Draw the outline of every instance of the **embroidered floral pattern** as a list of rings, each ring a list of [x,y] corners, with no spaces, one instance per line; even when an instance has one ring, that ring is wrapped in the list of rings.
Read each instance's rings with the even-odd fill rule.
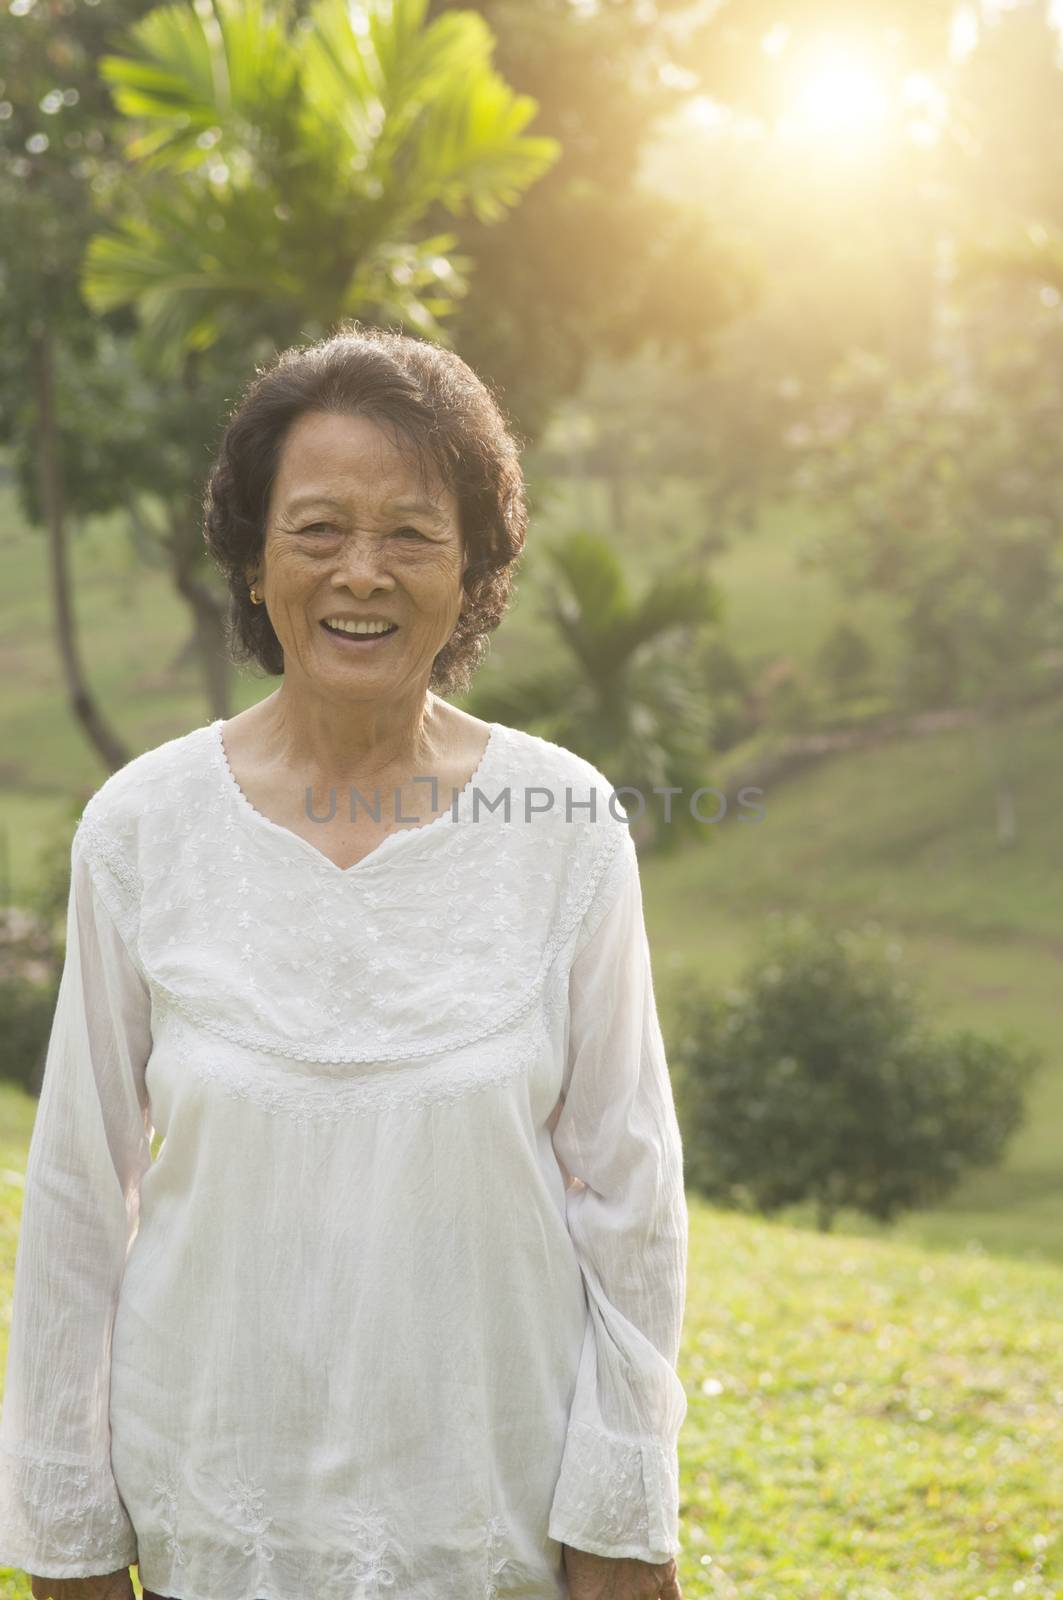
[[[96,1464],[61,1462],[0,1445],[0,1522],[3,1561],[30,1571],[41,1550],[47,1550],[51,1576],[81,1576],[86,1566],[98,1571],[115,1570],[136,1560],[136,1542],[131,1525],[118,1497],[108,1463]],[[69,1574],[55,1570],[66,1564]]]
[[[370,1600],[379,1593],[393,1589],[397,1574],[388,1561],[394,1548],[394,1539],[389,1522],[375,1506],[360,1503],[346,1508],[341,1520],[343,1532],[351,1547],[351,1558],[343,1579],[355,1584],[353,1600]]]
[[[512,1565],[509,1558],[500,1556],[499,1548],[506,1534],[505,1523],[497,1516],[493,1516],[489,1521],[486,1531],[487,1561],[487,1573],[483,1594],[483,1600],[496,1600],[500,1592],[496,1581],[507,1567]]]
[[[558,1541],[596,1553],[659,1562],[678,1552],[678,1458],[674,1450],[668,1450],[651,1439],[624,1439],[575,1420],[570,1425],[550,1523],[550,1536]]]
[[[589,899],[583,913],[577,936],[573,942],[572,959],[576,958],[592,939],[620,892],[625,875],[630,871],[631,857],[634,853],[634,847],[629,838],[622,838],[618,842],[618,848],[613,851],[604,863],[593,894]]]
[[[393,1600],[406,1578],[410,1563],[400,1555],[400,1544],[391,1519],[377,1504],[361,1498],[344,1506],[336,1515],[336,1531],[347,1557],[337,1568],[328,1563],[329,1578],[325,1579],[326,1559],[322,1560],[320,1583],[340,1583],[353,1600]],[[228,1489],[228,1514],[234,1527],[247,1536],[240,1549],[243,1556],[268,1563],[275,1558],[266,1536],[274,1520],[263,1512],[265,1493],[257,1479],[237,1476]],[[481,1582],[466,1589],[472,1600],[498,1600],[506,1594],[506,1576],[516,1583],[520,1565],[504,1552],[509,1530],[501,1516],[491,1516],[485,1524],[483,1542],[483,1574]],[[180,1582],[176,1569],[185,1564],[176,1535],[179,1490],[177,1474],[168,1470],[152,1485],[160,1511],[160,1525],[167,1531],[162,1547],[173,1563],[167,1578],[158,1580],[168,1587]]]
[[[501,810],[455,824],[445,817],[386,840],[387,846],[344,874],[315,847],[236,801],[215,727],[201,729],[136,759],[109,780],[86,807],[78,831],[95,878],[158,1003],[180,1011],[200,1028],[250,1050],[324,1064],[424,1060],[506,1031],[530,1014],[552,964],[582,919],[628,828],[610,813],[606,781],[587,762],[547,742],[499,725],[491,763],[481,777],[485,792],[553,787],[555,807],[526,821],[505,820]],[[565,800],[585,792],[597,795],[596,821],[577,811],[567,820]],[[269,985],[258,982],[258,965],[271,973]]]
[[[160,1502],[159,1521],[164,1533],[163,1547],[175,1566],[183,1566],[185,1558],[179,1542],[177,1529],[178,1521],[177,1503],[178,1497],[178,1480],[176,1472],[172,1468],[153,1483],[153,1491]]]
[[[230,1513],[235,1528],[246,1536],[242,1549],[242,1553],[261,1562],[270,1563],[273,1559],[273,1552],[266,1540],[266,1535],[274,1520],[263,1512],[264,1491],[256,1479],[241,1474],[234,1479],[228,1490]]]

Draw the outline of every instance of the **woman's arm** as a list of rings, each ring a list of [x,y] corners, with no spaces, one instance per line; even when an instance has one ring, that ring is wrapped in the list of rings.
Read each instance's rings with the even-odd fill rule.
[[[22,1568],[43,1580],[115,1576],[137,1560],[136,1537],[111,1473],[109,1420],[110,1358],[113,1320],[124,1264],[139,1215],[139,1183],[152,1158],[145,1070],[151,1047],[150,992],[95,884],[88,848],[79,832],[72,845],[65,959],[29,1153],[15,1272],[12,1321],[0,1426],[0,1563]],[[111,902],[119,886],[107,880]]]
[[[569,979],[570,1021],[565,1100],[552,1135],[555,1150],[569,1173],[581,1182],[566,1189],[567,1219],[586,1285],[590,1312],[562,1464],[548,1527],[551,1537],[585,1552],[661,1564],[679,1552],[677,1436],[688,1406],[676,1369],[685,1299],[688,1220],[683,1182],[682,1146],[655,1002],[634,843],[626,832],[581,930]]]

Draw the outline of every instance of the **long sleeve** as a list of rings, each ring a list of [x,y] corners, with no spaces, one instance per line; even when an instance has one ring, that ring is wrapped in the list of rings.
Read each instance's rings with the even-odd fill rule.
[[[87,1577],[116,1571],[137,1561],[136,1536],[113,1479],[110,1461],[110,1354],[114,1314],[126,1257],[139,1218],[139,1181],[151,1161],[151,1129],[144,1075],[151,1044],[149,991],[97,886],[81,831],[72,844],[65,958],[29,1153],[14,1282],[13,1309],[0,1428],[0,1562],[44,1577]],[[121,891],[105,867],[97,868],[112,906]]]
[[[685,1302],[688,1227],[681,1138],[656,1008],[636,852],[626,832],[581,928],[569,976],[569,1021],[563,1104],[552,1134],[554,1149],[574,1183],[565,1192],[567,1223],[581,1265],[590,1311],[549,1528],[551,1538],[590,1553],[662,1563],[678,1553],[678,1434],[687,1410],[686,1392],[676,1370]]]

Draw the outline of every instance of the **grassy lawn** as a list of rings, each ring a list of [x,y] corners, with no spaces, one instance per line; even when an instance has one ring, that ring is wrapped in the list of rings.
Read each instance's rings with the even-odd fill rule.
[[[1063,1506],[1059,1494],[1059,1463],[1063,1449],[1063,1269],[974,1253],[941,1254],[894,1241],[830,1235],[734,1216],[692,1198],[687,1310],[680,1364],[689,1410],[681,1439],[681,1580],[687,1600],[723,1596],[744,1600],[998,1600],[1063,1600]],[[21,1189],[12,1176],[23,1165],[31,1101],[0,1087],[4,1172],[0,1177],[0,1302],[7,1327]],[[19,1574],[0,1569],[0,1598],[28,1597],[29,1586]]]
[[[1063,1505],[1058,1492],[1063,1432],[1063,1344],[1060,1339],[1060,1268],[975,1255],[929,1253],[907,1244],[822,1235],[725,1215],[694,1202],[691,1206],[690,1279],[681,1372],[690,1402],[681,1451],[684,1509],[681,1577],[687,1597],[724,1595],[754,1600],[987,1600],[1000,1596],[1063,1597]]]

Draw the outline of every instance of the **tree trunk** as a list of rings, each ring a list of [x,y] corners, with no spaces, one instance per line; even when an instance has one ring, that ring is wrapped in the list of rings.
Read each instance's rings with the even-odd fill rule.
[[[178,673],[197,660],[199,653],[198,639],[194,627],[175,652],[169,664],[168,671]]]
[[[36,321],[30,333],[30,356],[38,421],[35,446],[39,498],[47,529],[53,618],[68,702],[77,720],[109,771],[116,772],[130,760],[131,753],[101,713],[85,679],[77,646],[76,623],[70,588],[69,560],[52,373],[52,335],[43,314]]]
[[[225,609],[195,568],[199,547],[198,531],[193,518],[193,507],[183,503],[173,510],[169,534],[165,542],[171,558],[171,565],[175,586],[192,610],[194,631],[193,636],[212,718],[228,719],[231,709],[231,665],[228,658],[225,639]]]

